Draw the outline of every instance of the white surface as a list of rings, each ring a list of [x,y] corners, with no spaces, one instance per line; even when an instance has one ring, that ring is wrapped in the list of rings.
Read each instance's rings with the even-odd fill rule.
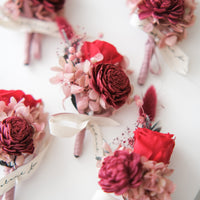
[[[170,166],[176,170],[171,178],[177,186],[176,192],[172,195],[172,200],[192,200],[195,196],[200,188],[200,149],[199,145],[200,141],[200,73],[199,59],[200,55],[200,24],[199,20],[200,16],[200,8],[198,7],[196,11],[197,19],[196,24],[188,30],[188,38],[180,44],[181,47],[190,58],[190,69],[187,76],[181,76],[174,72],[168,67],[162,65],[162,73],[159,77],[150,75],[148,80],[144,87],[138,86],[136,80],[143,57],[145,40],[147,39],[147,35],[138,29],[130,26],[129,21],[129,12],[124,0],[83,0],[67,0],[65,15],[78,32],[85,32],[95,40],[100,32],[104,33],[103,39],[114,44],[120,53],[126,55],[130,60],[130,68],[135,71],[132,77],[135,88],[135,94],[143,94],[150,85],[154,84],[157,90],[159,103],[157,111],[157,120],[160,120],[163,128],[163,132],[169,132],[176,135],[176,146],[172,157]],[[85,146],[83,154],[81,158],[77,159],[73,158],[73,148],[74,138],[55,138],[39,170],[28,180],[17,185],[15,200],[39,200],[44,199],[53,200],[57,199],[62,200],[70,199],[77,200],[90,200],[98,187],[97,180],[97,175],[96,162],[94,158],[93,144],[91,135],[87,134],[84,145]],[[59,48],[60,40],[44,36],[42,58],[40,61],[33,61],[31,66],[23,66],[24,37],[24,33],[15,32],[0,27],[0,36],[1,40],[0,47],[0,88],[5,89],[21,89],[28,93],[33,94],[35,98],[42,98],[45,104],[46,111],[51,114],[63,112],[62,103],[63,94],[59,86],[51,85],[48,79],[55,74],[49,68],[58,64],[58,59],[55,51]],[[123,108],[112,118],[121,123],[120,128],[103,128],[104,135],[110,143],[115,136],[125,131],[127,126],[133,128],[137,117],[137,112],[134,104]],[[68,100],[66,107],[68,112],[75,112],[74,108]]]

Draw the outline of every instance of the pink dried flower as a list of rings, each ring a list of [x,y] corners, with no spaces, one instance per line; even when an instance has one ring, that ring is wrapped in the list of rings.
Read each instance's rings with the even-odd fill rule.
[[[132,152],[130,154],[128,151],[124,150],[118,150],[113,153],[115,154],[111,156],[107,156],[104,160],[101,168],[99,172],[99,176],[100,180],[99,183],[102,188],[105,192],[111,193],[113,192],[117,195],[121,195],[129,190],[129,189],[137,187],[141,184],[142,173],[141,168],[140,157],[139,155]]]

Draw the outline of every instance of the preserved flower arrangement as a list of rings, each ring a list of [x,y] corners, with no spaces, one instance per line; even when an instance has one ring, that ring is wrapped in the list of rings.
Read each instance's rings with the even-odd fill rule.
[[[133,88],[127,75],[131,72],[127,69],[127,65],[124,57],[118,53],[116,48],[111,44],[107,42],[99,40],[96,40],[92,42],[80,40],[76,40],[65,49],[64,55],[60,59],[60,63],[61,67],[54,67],[51,69],[57,72],[56,76],[51,78],[51,83],[61,85],[66,98],[71,97],[74,105],[80,114],[104,116],[110,116],[117,109],[118,109],[127,103],[131,103],[132,101],[131,95],[133,91]],[[82,146],[83,137],[85,133],[85,129],[77,136],[74,156],[79,157]]]
[[[131,13],[136,13],[140,21],[139,23],[142,28],[145,32],[149,34],[149,38],[146,44],[146,51],[143,64],[141,68],[140,74],[138,80],[139,85],[143,85],[146,79],[149,68],[153,71],[151,67],[151,60],[155,52],[155,46],[161,49],[168,49],[168,51],[163,53],[168,54],[172,54],[171,57],[167,57],[169,60],[175,60],[173,64],[176,65],[180,65],[180,70],[179,67],[173,66],[172,67],[182,74],[186,74],[188,69],[187,70],[188,61],[187,56],[179,49],[175,45],[179,42],[186,38],[187,34],[187,28],[193,25],[195,21],[195,17],[194,12],[196,8],[195,0],[158,0],[127,0],[128,5],[131,9]],[[182,64],[178,64],[179,61]]]
[[[4,167],[5,177],[3,177],[3,183],[1,182],[1,191],[0,199],[10,200],[14,199],[15,186],[13,188],[10,182],[14,181],[13,184],[14,186],[17,177],[23,176],[27,176],[25,168],[27,170],[30,161],[34,159],[41,151],[41,147],[44,143],[46,136],[45,129],[47,121],[47,114],[43,110],[43,104],[41,99],[36,100],[30,95],[25,94],[22,90],[0,90],[0,165]],[[33,166],[29,168],[28,175],[33,170]],[[2,195],[2,186],[4,192]],[[24,169],[23,165],[27,165]],[[38,159],[35,168],[39,161]]]
[[[117,199],[113,197],[121,196],[125,200],[160,200],[171,199],[171,195],[175,189],[174,183],[167,178],[173,173],[173,170],[168,167],[171,155],[175,146],[174,135],[169,133],[165,134],[160,132],[161,128],[157,127],[157,123],[152,126],[152,122],[155,116],[156,96],[155,89],[152,85],[148,90],[142,101],[137,95],[135,101],[139,108],[139,115],[137,126],[133,132],[133,136],[128,137],[129,145],[119,144],[119,147],[113,152],[107,142],[105,145],[105,158],[100,162],[99,179],[100,188],[106,193],[104,194],[98,192],[92,200],[103,199]],[[108,193],[114,194],[111,197]]]
[[[25,52],[26,54],[24,62],[25,65],[29,65],[31,58],[31,50],[36,59],[40,59],[41,55],[41,42],[42,34],[56,35],[59,35],[60,24],[64,25],[67,30],[67,36],[69,40],[74,36],[74,32],[71,26],[63,16],[63,11],[65,3],[65,0],[9,0],[4,4],[3,11],[4,9],[5,14],[12,23],[20,18],[22,19],[15,23],[22,25],[26,25],[27,27],[23,27],[20,29],[27,31],[26,37],[26,41]],[[46,22],[46,26],[44,23],[41,22]],[[56,23],[50,23],[54,21]]]

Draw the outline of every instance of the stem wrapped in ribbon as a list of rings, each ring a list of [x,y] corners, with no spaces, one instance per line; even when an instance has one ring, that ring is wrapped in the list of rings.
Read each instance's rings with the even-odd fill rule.
[[[103,156],[103,138],[99,126],[115,126],[119,125],[117,122],[109,118],[103,117],[88,116],[88,115],[69,113],[61,113],[53,115],[52,115],[49,120],[50,132],[52,135],[62,137],[71,137],[86,129],[89,129],[92,134],[93,134],[95,146],[95,152],[96,150],[95,156],[97,160],[101,160]]]

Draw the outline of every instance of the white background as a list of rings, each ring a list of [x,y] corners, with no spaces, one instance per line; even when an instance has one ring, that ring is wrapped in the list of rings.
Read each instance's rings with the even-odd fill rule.
[[[142,62],[144,51],[144,47],[147,35],[139,29],[130,26],[129,22],[130,16],[124,0],[68,0],[66,4],[65,15],[69,21],[80,34],[85,32],[93,39],[97,39],[100,32],[104,34],[103,39],[115,45],[120,53],[127,56],[130,61],[130,69],[134,70],[132,78],[135,89],[135,94],[142,95],[152,83],[156,88],[158,95],[157,119],[161,122],[163,132],[169,132],[176,135],[176,146],[171,161],[170,167],[175,170],[171,178],[176,183],[176,191],[172,196],[172,200],[193,200],[200,187],[200,116],[200,66],[199,62],[200,56],[200,24],[199,20],[200,16],[200,9],[198,5],[196,12],[197,20],[194,26],[188,29],[188,36],[186,40],[180,43],[181,48],[190,58],[190,69],[187,76],[182,76],[174,72],[168,67],[162,64],[162,73],[160,76],[150,75],[146,84],[142,87],[137,85],[136,79]],[[43,199],[53,200],[57,199],[62,200],[90,200],[98,187],[96,163],[94,156],[93,141],[89,132],[85,139],[83,155],[78,159],[73,158],[73,148],[74,138],[55,138],[39,169],[30,179],[17,185],[15,200],[39,200]],[[61,39],[46,37],[43,38],[42,47],[42,58],[39,62],[33,59],[30,66],[24,66],[23,63],[25,34],[21,32],[17,32],[0,27],[0,88],[5,89],[21,89],[37,98],[42,98],[45,104],[45,109],[51,114],[63,112],[62,101],[64,96],[59,86],[51,85],[49,80],[55,73],[50,70],[50,67],[58,65],[58,58],[56,54],[56,49],[61,48],[60,43]],[[122,132],[126,130],[127,126],[134,128],[134,124],[137,118],[137,110],[135,104],[121,108],[112,118],[121,123],[120,127],[103,128],[103,133],[108,142],[111,142],[114,137],[120,136]],[[67,112],[75,112],[75,111],[69,100],[66,103]]]

